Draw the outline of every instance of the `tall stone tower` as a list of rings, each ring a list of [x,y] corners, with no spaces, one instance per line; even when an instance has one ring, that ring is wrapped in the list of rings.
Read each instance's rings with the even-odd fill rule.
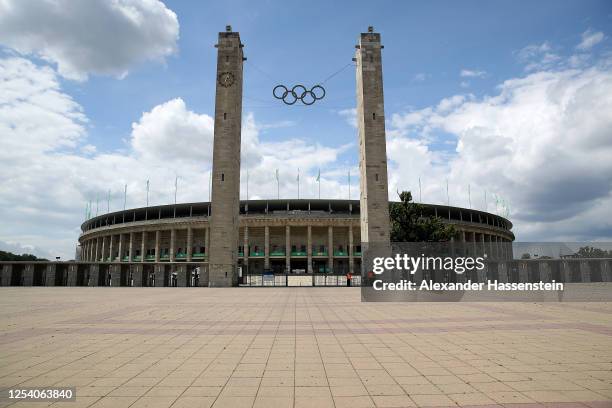
[[[373,28],[369,27],[367,33],[361,33],[359,43],[356,47],[357,118],[359,134],[360,165],[360,200],[361,240],[365,247],[364,251],[376,252],[383,256],[390,252],[390,231],[386,143],[383,86],[381,52],[382,48],[380,34],[373,32]],[[363,261],[367,269],[367,255]]]
[[[213,287],[234,286],[237,282],[237,257],[239,234],[240,157],[241,145],[242,88],[243,78],[243,45],[238,32],[233,32],[230,26],[226,26],[226,32],[220,32],[217,46],[218,52],[215,110],[211,213],[209,263],[209,286]]]

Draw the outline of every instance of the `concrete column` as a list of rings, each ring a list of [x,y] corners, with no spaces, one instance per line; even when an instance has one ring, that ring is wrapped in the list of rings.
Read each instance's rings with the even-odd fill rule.
[[[141,251],[141,262],[144,262],[145,258],[146,240],[147,236],[147,232],[145,231],[142,232]],[[142,280],[141,281],[142,283]]]
[[[171,229],[170,246],[170,253],[169,258],[170,262],[174,262],[175,260],[175,247],[176,231],[175,229]]]
[[[102,261],[106,261],[106,243],[107,239],[105,235],[103,238],[102,236],[102,244],[101,255],[101,259]]]
[[[485,241],[485,234],[481,233],[483,234],[480,234],[481,242],[481,254],[479,255],[483,256],[487,251],[486,252]]]
[[[160,244],[161,232],[160,230],[156,230],[155,233],[155,262],[159,262],[160,260]]]
[[[119,262],[122,262],[123,260],[123,248],[124,234],[119,233],[118,252],[118,258]]]
[[[264,269],[266,270],[270,268],[270,260],[269,256],[270,244],[270,239],[269,226],[266,225],[264,228]]]
[[[528,270],[529,272],[528,266],[526,261],[519,261],[518,266],[518,272],[519,282],[523,283],[525,282],[529,282],[529,277]]]
[[[503,283],[507,283],[508,281],[508,263],[505,261],[503,261],[498,263],[498,281]]]
[[[493,251],[493,236],[489,234],[488,235],[488,248],[489,246],[488,257],[491,259],[495,259],[495,255]]]
[[[66,279],[66,286],[76,286],[76,282],[78,265],[76,264],[72,264],[68,266],[68,269]]]
[[[329,225],[328,228],[328,270],[332,270],[333,272],[333,266],[334,268],[333,261],[334,257],[333,256],[334,247],[333,236],[333,226]]]
[[[375,32],[370,26],[367,33],[361,33],[355,53],[357,96],[357,120],[359,137],[360,199],[361,241],[369,246],[368,252],[376,251],[372,256],[390,256],[391,252],[390,241],[390,232],[386,143],[382,67],[382,47],[380,34]],[[369,256],[365,263],[370,263]]]
[[[132,262],[133,260],[133,249],[134,233],[130,231],[129,236],[128,257],[128,262]]]
[[[193,231],[192,227],[188,227],[187,230],[187,253],[186,258],[187,262],[191,262],[192,260],[193,239]]]
[[[0,265],[1,269],[0,286],[10,286],[11,281],[12,265],[8,264]]]
[[[588,261],[580,261],[579,265],[580,271],[581,282],[589,282],[591,281],[590,276],[591,273],[590,268]]]
[[[237,284],[237,248],[239,240],[240,180],[240,162],[242,103],[243,46],[238,32],[233,32],[228,25],[225,32],[219,33],[217,48],[217,64],[213,153],[211,212],[211,235],[209,255],[209,286],[215,287],[232,286]]]
[[[601,272],[601,278],[602,282],[611,282],[612,280],[612,276],[611,265],[612,261],[606,260],[602,260],[600,264]]]
[[[187,287],[187,272],[189,269],[186,265],[182,264],[178,264],[176,269],[177,277],[177,287]]]
[[[209,261],[210,261],[210,247],[209,243],[210,237],[210,226],[208,226],[205,230],[205,239],[204,244],[206,256]]]
[[[89,242],[89,254],[88,261],[93,261],[95,256],[94,254],[95,250],[95,241],[92,239],[90,239]]]
[[[57,264],[51,263],[47,265],[45,276],[45,281],[44,285],[47,286],[55,286],[55,278],[57,270],[56,265]]]
[[[308,224],[307,229],[307,273],[311,273],[313,272],[312,261],[312,226]]]
[[[113,236],[112,233],[109,237],[109,258],[110,262],[114,261],[113,252],[114,247],[113,244]]]
[[[354,242],[353,227],[354,226],[350,225],[348,234],[349,240],[349,248],[348,252],[349,256],[349,272],[350,274],[354,274]]]
[[[476,236],[476,232],[472,232],[472,247],[473,251],[472,255],[475,256],[477,256],[478,252],[477,254]]]
[[[290,260],[291,234],[291,228],[288,224],[285,229],[285,254],[286,266],[285,270],[287,273],[290,269]]]
[[[143,265],[139,264],[137,264],[132,266],[132,271],[133,287],[142,287],[143,285],[142,279]]]
[[[549,263],[545,261],[541,261],[538,265],[539,269],[539,279],[544,282],[551,282],[552,279],[551,268]]]
[[[244,277],[247,272],[248,274],[249,254],[249,230],[248,226],[244,226],[243,245],[243,264],[245,267],[245,271],[243,271],[243,275]]]
[[[164,273],[166,265],[164,264],[157,264],[154,266],[155,282],[155,287],[164,287],[165,285],[165,275]],[[157,257],[157,251],[156,253],[156,259]]]
[[[562,282],[567,283],[572,283],[571,268],[568,261],[561,261],[560,266],[560,274],[562,278]]]

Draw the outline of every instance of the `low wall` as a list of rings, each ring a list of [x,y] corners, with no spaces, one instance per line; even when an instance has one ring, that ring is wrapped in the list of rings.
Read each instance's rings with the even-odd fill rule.
[[[208,286],[208,263],[140,263],[115,262],[109,263],[61,262],[0,262],[0,286],[73,286],[180,287]],[[501,282],[549,282],[553,281],[566,283],[595,282],[612,282],[612,259],[578,259],[522,260],[487,262],[484,270],[469,274],[457,275],[457,281],[485,282],[489,280],[497,280]],[[427,272],[419,272],[416,280],[422,279]]]

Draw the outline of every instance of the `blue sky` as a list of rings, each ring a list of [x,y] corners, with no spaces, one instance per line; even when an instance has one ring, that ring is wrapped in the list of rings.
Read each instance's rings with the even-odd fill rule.
[[[276,197],[275,168],[281,169],[281,196],[296,197],[295,176],[299,167],[302,175],[302,197],[315,196],[318,169],[322,172],[322,197],[348,198],[347,172],[350,167],[352,198],[358,198],[357,132],[353,124],[355,103],[355,71],[351,65],[325,83],[327,97],[309,107],[284,105],[270,95],[275,84],[316,84],[350,63],[359,34],[371,24],[382,35],[390,199],[401,189],[417,190],[419,177],[423,181],[423,201],[484,209],[510,217],[519,240],[612,240],[612,164],[612,4],[608,1],[440,1],[420,2],[232,1],[216,2],[137,0],[74,2],[67,0],[10,0],[0,3],[0,137],[6,146],[0,157],[0,247],[36,249],[41,254],[73,251],[86,203],[111,193],[111,210],[123,207],[123,185],[128,184],[128,208],[145,205],[145,180],[151,180],[151,204],[170,203],[176,176],[180,179],[179,201],[205,201],[208,197],[208,178],[211,165],[217,35],[230,23],[245,45],[242,180],[250,169],[250,198]],[[246,186],[243,182],[241,196],[246,199]],[[490,197],[485,207],[484,192]]]
[[[295,121],[295,127],[266,130],[266,138],[281,139],[293,135],[323,142],[332,136],[338,143],[355,142],[355,131],[339,119],[335,111],[355,107],[355,70],[348,68],[327,83],[327,100],[309,108],[284,106],[271,98],[271,90],[275,84],[315,84],[351,61],[359,32],[372,25],[383,35],[385,99],[387,113],[429,106],[450,95],[466,92],[460,72],[465,69],[487,72],[484,77],[471,80],[468,91],[476,95],[493,94],[497,85],[505,79],[523,74],[523,65],[516,59],[516,53],[528,44],[554,40],[556,48],[571,50],[588,27],[607,32],[611,22],[612,5],[607,1],[469,2],[382,2],[375,5],[368,1],[348,2],[311,1],[267,2],[232,1],[222,2],[200,2],[166,1],[167,6],[179,15],[180,29],[177,54],[169,57],[163,64],[144,64],[133,69],[126,79],[118,81],[112,77],[93,77],[85,83],[64,82],[65,89],[84,107],[91,121],[90,140],[100,149],[122,148],[122,139],[129,136],[131,125],[143,112],[176,96],[181,96],[192,110],[211,114],[214,110],[215,70],[217,33],[230,23],[240,33],[248,60],[245,65],[244,111],[252,111],[264,123]],[[356,149],[350,149],[340,159],[356,164]]]

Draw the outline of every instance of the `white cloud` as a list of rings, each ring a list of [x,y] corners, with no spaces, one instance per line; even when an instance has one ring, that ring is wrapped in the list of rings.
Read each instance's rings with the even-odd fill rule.
[[[58,255],[71,260],[85,213],[86,202],[92,201],[93,212],[107,212],[107,196],[110,189],[110,211],[122,209],[124,184],[128,185],[127,208],[144,207],[146,200],[146,180],[150,180],[150,205],[167,204],[173,201],[175,176],[179,176],[178,202],[207,201],[209,196],[209,172],[212,162],[213,120],[211,116],[190,111],[182,99],[176,98],[154,107],[144,114],[133,124],[127,151],[101,152],[87,140],[87,119],[81,107],[61,90],[57,76],[51,68],[37,66],[22,58],[0,58],[0,136],[4,147],[0,153],[0,240],[37,248],[38,253]],[[281,172],[281,193],[283,197],[295,197],[297,193],[296,170],[301,169],[301,197],[314,197],[316,189],[315,176],[319,167],[327,171],[322,172],[322,195],[329,197],[347,196],[345,179],[333,174],[338,158],[349,146],[330,147],[311,143],[289,134],[286,140],[270,142],[260,140],[260,134],[265,129],[291,126],[288,122],[258,124],[252,114],[247,114],[243,120],[242,147],[242,197],[246,198],[246,172],[249,171],[250,199],[276,197],[275,168]]]
[[[583,51],[589,50],[599,43],[604,40],[605,36],[602,32],[594,32],[589,29],[584,32],[581,37],[582,41],[578,44],[576,48]]]
[[[0,3],[0,43],[26,55],[36,56],[57,65],[59,73],[68,79],[85,80],[89,74],[111,75],[121,77],[126,75],[130,67],[148,60],[161,60],[176,51],[179,32],[177,15],[158,0],[119,0],[111,1],[103,0],[81,1],[59,0],[5,0]]]
[[[483,71],[475,70],[464,69],[460,71],[460,77],[477,78],[481,78],[485,76],[487,72]]]
[[[554,52],[551,45],[547,42],[543,42],[542,44],[535,44],[529,45],[520,50],[517,54],[520,61],[525,64],[525,71],[530,72],[541,70],[545,70],[553,68],[563,59]]]
[[[389,150],[403,143],[416,143],[413,139],[425,140],[426,144],[393,158],[397,166],[416,161],[427,163],[426,168],[401,171],[405,175],[417,170],[435,185],[423,200],[446,202],[444,175],[448,175],[451,192],[451,204],[467,206],[467,183],[471,184],[473,205],[483,207],[484,190],[489,191],[488,210],[495,211],[493,192],[507,198],[513,209],[511,216],[519,239],[611,239],[612,224],[609,220],[612,201],[612,137],[612,73],[607,66],[593,66],[582,70],[573,69],[535,72],[523,78],[510,79],[500,85],[498,95],[478,99],[457,97],[436,106],[392,116],[391,127],[398,140],[389,141]],[[436,159],[436,146],[450,136],[456,143],[455,153]],[[415,180],[408,183],[415,192]]]
[[[345,109],[338,112],[346,121],[348,124],[355,128],[359,127],[358,126],[357,121],[357,112],[356,108],[348,108],[350,109]]]
[[[414,75],[413,80],[413,81],[418,82],[422,82],[426,80],[428,76],[427,74],[423,73],[418,73]]]

